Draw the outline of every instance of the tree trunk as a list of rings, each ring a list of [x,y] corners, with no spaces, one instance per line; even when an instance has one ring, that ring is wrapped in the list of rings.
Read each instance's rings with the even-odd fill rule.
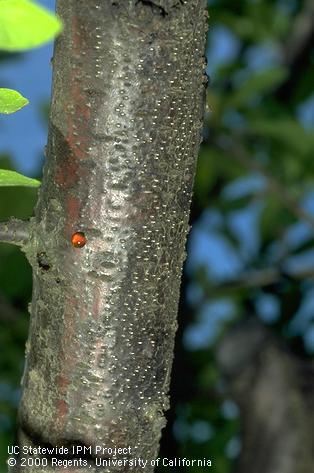
[[[236,473],[308,473],[313,471],[314,459],[314,441],[313,437],[314,421],[313,411],[314,403],[314,365],[312,361],[299,358],[290,352],[286,346],[256,320],[251,320],[241,323],[224,336],[217,353],[219,365],[228,380],[231,393],[239,404],[241,416],[242,450],[237,462]]]
[[[31,235],[25,250],[33,269],[33,297],[31,307],[31,320],[20,410],[20,446],[63,446],[69,448],[69,456],[53,455],[58,458],[80,457],[79,448],[88,447],[85,457],[93,467],[85,471],[119,472],[132,470],[131,465],[96,468],[96,461],[112,458],[107,452],[96,451],[96,446],[129,448],[129,457],[149,460],[144,472],[152,472],[155,468],[149,463],[157,456],[161,430],[164,425],[164,412],[168,407],[168,390],[172,359],[179,291],[196,159],[201,137],[204,97],[204,48],[207,23],[205,0],[161,0],[157,1],[123,0],[59,0],[57,10],[64,23],[64,32],[56,42],[53,61],[54,79],[46,164],[35,217],[31,223]],[[41,471],[65,471],[61,466],[53,465]],[[74,246],[71,242],[72,236],[79,231],[77,237],[82,246]],[[27,466],[23,472],[36,471]]]

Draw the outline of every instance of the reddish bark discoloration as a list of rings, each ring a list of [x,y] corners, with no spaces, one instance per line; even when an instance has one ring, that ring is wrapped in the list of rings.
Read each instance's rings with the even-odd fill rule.
[[[80,198],[69,195],[66,202],[67,218],[65,232],[67,233],[69,238],[70,238],[77,228],[81,228],[80,227],[76,227],[77,223],[78,221],[79,223],[80,212],[82,207],[82,203],[80,199]]]
[[[66,160],[60,164],[55,177],[56,181],[62,186],[64,190],[69,189],[82,179],[86,180],[88,175],[87,170],[81,164],[82,160],[88,159],[88,148],[90,144],[90,110],[84,90],[87,85],[81,77],[80,67],[76,67],[74,62],[69,78],[69,102],[65,107],[65,116],[67,120],[67,131],[66,140],[69,152]],[[63,398],[67,399],[68,393],[67,389],[70,384],[71,376],[76,364],[79,360],[79,354],[75,347],[75,329],[77,318],[85,320],[88,315],[88,307],[77,307],[76,299],[70,298],[66,304],[64,314],[66,329],[61,342],[65,348],[64,357],[61,361],[61,384],[59,384],[60,392]],[[64,231],[65,238],[70,242],[72,234],[77,230],[81,229],[81,214],[86,202],[82,201],[80,196],[74,196],[69,191],[66,196],[65,208],[66,212]],[[84,38],[84,31],[79,22],[78,18],[73,16],[70,32],[70,41],[73,45],[72,50],[73,56],[82,56],[88,52]],[[70,414],[66,402],[60,398],[57,408],[59,420],[64,430]],[[74,113],[67,113],[66,107],[72,108]],[[75,281],[70,281],[70,284],[75,284]],[[81,257],[76,254],[75,258]]]
[[[79,176],[78,172],[79,168],[79,165],[74,155],[72,156],[62,157],[56,170],[54,179],[57,185],[61,186],[64,190],[69,189],[75,185],[78,180]]]
[[[84,79],[81,75],[81,68],[73,66],[70,75],[70,102],[68,106],[73,107],[73,114],[66,114],[67,118],[67,141],[69,146],[77,160],[86,159],[88,154],[88,149],[90,137],[90,110],[85,90],[88,88],[88,84],[84,83]],[[78,18],[74,16],[72,20],[71,33],[72,53],[74,57],[83,57],[90,52],[84,37],[86,30],[80,23]]]
[[[65,419],[68,413],[68,406],[64,399],[59,399],[57,403],[57,417],[56,421],[57,421],[62,431],[65,421]]]

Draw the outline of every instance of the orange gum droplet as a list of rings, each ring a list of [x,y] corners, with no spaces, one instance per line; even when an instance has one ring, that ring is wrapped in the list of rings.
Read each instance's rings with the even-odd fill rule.
[[[77,232],[72,235],[71,240],[72,245],[77,248],[81,248],[84,247],[87,241],[87,240],[84,233],[82,232]]]

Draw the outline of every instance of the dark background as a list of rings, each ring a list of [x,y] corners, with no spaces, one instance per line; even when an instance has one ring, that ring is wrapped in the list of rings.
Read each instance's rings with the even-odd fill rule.
[[[312,1],[288,0],[213,0],[209,2],[210,25],[207,50],[209,85],[207,98],[203,144],[200,150],[191,216],[192,229],[187,244],[188,256],[183,277],[177,342],[171,392],[172,408],[168,414],[169,422],[162,439],[160,454],[169,457],[212,458],[214,473],[231,473],[241,450],[241,417],[238,405],[234,401],[216,357],[221,338],[233,324],[253,319],[268,327],[271,333],[286,344],[291,353],[306,361],[314,354],[314,259],[313,240],[314,218],[313,156],[314,144],[314,9]],[[17,170],[31,176],[40,177],[47,131],[47,118],[51,79],[50,58],[53,50],[50,45],[26,53],[1,57],[0,86],[16,88],[30,99],[30,104],[18,113],[0,118],[0,167]],[[0,243],[0,471],[6,471],[7,446],[13,442],[28,323],[27,306],[31,298],[31,270],[23,254],[14,247]],[[23,218],[32,215],[37,191],[24,188],[0,188],[0,219],[4,220],[11,216]],[[185,472],[202,472],[202,468],[185,468]],[[53,9],[53,0],[39,2]]]

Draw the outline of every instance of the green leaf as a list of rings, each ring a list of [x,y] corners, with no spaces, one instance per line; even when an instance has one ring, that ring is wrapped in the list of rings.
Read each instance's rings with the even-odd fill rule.
[[[30,102],[18,92],[14,90],[5,88],[0,88],[0,113],[5,114],[10,114],[15,112],[19,110]]]
[[[275,118],[267,117],[269,118],[255,119],[250,119],[250,128],[249,132],[260,136],[264,139],[272,139],[278,142],[282,146],[280,147],[286,146],[288,150],[293,150],[301,154],[311,154],[314,146],[314,137],[312,133],[304,128],[294,119],[282,117],[283,118]]]
[[[237,12],[232,12],[230,7],[226,8],[222,8],[221,12],[212,12],[212,23],[217,24],[221,23],[226,26],[235,33],[238,38],[255,43],[280,39],[286,35],[289,29],[291,22],[289,15],[283,15],[281,9],[276,6],[265,1],[260,2],[237,2]],[[240,10],[239,3],[242,5],[242,13]]]
[[[229,99],[227,99],[228,106],[238,107],[249,104],[251,99],[255,98],[256,96],[270,92],[286,79],[288,72],[285,68],[281,67],[275,67],[277,68],[272,68],[253,74],[246,79],[231,96]]]
[[[46,9],[28,0],[0,0],[0,49],[8,51],[19,51],[39,46],[55,37],[61,30],[61,23],[59,19]]]
[[[32,187],[36,187],[40,186],[40,181],[22,175],[14,171],[0,169],[0,186],[17,186]]]

